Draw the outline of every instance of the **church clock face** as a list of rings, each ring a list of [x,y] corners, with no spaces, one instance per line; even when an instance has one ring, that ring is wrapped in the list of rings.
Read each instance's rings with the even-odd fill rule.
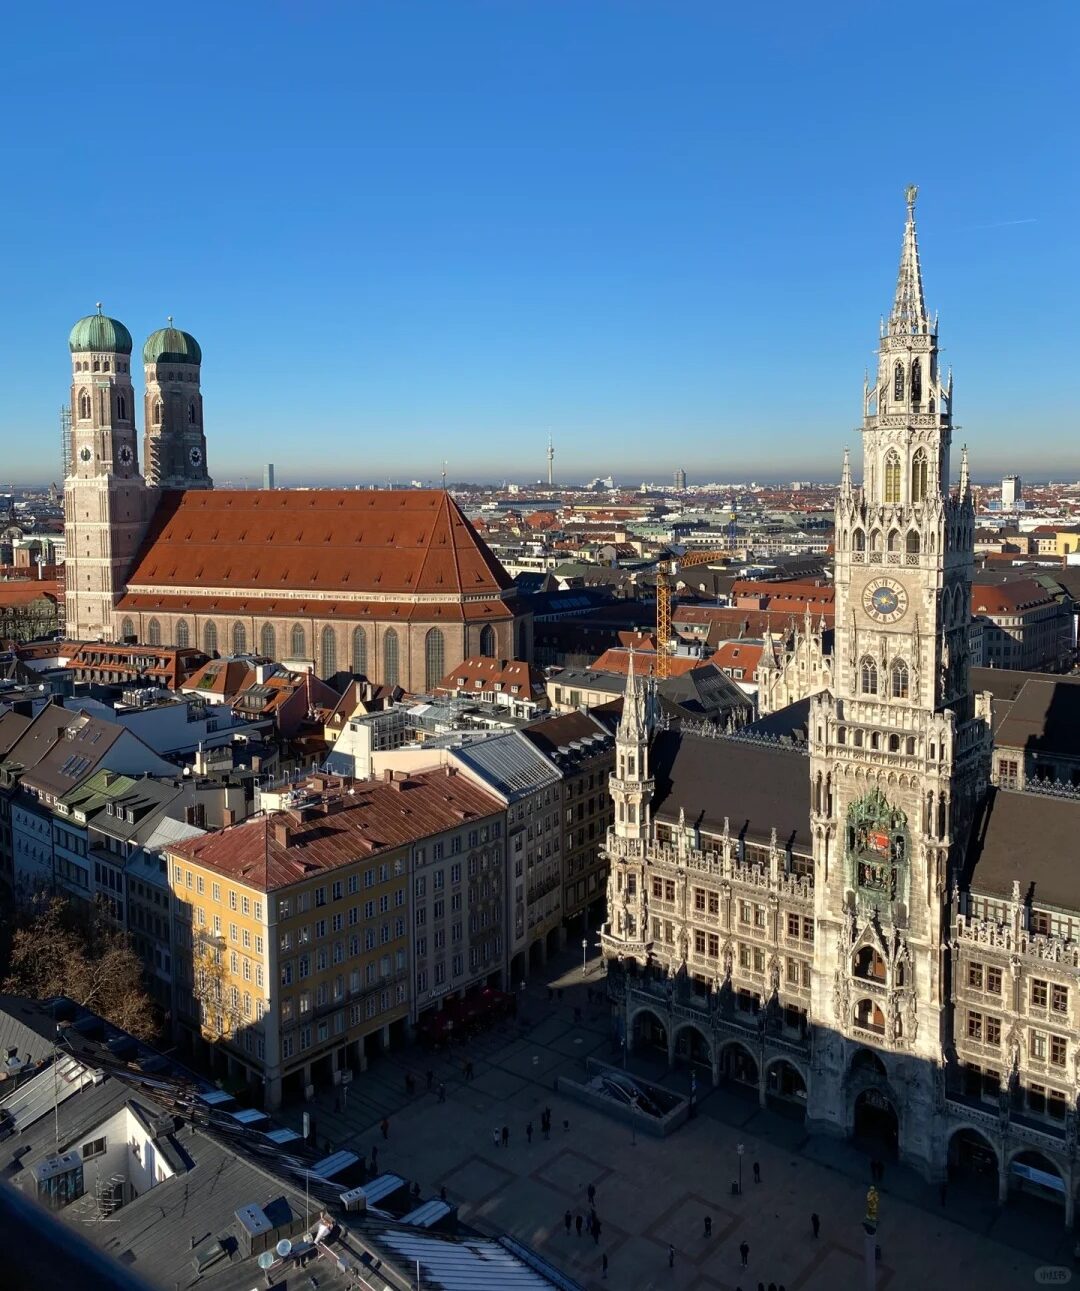
[[[885,624],[896,622],[904,616],[908,607],[908,597],[906,589],[900,584],[884,577],[870,582],[863,592],[863,608],[867,615],[876,623]]]
[[[192,465],[197,466],[202,462],[202,453],[200,448],[196,447],[192,447],[189,451],[189,459]]]
[[[129,465],[133,459],[133,454],[132,450],[129,446],[125,445],[119,449],[118,454],[119,461],[125,465]]]
[[[92,460],[93,454],[91,448],[88,446],[84,446],[80,451],[79,455],[80,459],[83,463],[88,463]]]

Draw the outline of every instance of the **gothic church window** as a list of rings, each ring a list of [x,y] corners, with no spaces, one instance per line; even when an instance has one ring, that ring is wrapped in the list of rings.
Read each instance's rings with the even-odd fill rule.
[[[486,624],[482,628],[480,636],[480,652],[481,656],[489,658],[494,658],[496,654],[496,635],[494,629],[490,624]]]
[[[893,552],[899,552],[901,547],[901,537],[898,530],[894,529],[889,532],[888,539],[888,551]]]
[[[399,686],[399,639],[395,630],[391,628],[385,632],[383,644],[383,684],[390,686]]]
[[[188,420],[189,424],[193,425],[197,424],[197,412],[196,405],[193,400],[189,405],[188,410]]]
[[[299,624],[295,624],[291,631],[290,647],[291,655],[294,659],[304,658],[306,652],[306,635],[303,626]]]
[[[431,628],[425,636],[425,689],[431,691],[441,681],[445,671],[445,651],[444,636],[441,630],[437,628]]]
[[[895,401],[902,401],[904,397],[904,376],[902,364],[897,360],[894,369],[894,385],[893,396]]]
[[[911,377],[911,398],[913,403],[917,404],[921,402],[921,360],[917,358],[912,362]]]
[[[130,617],[126,617],[122,620],[121,627],[121,639],[125,641],[134,639],[135,634],[133,622]]]
[[[147,641],[150,645],[157,646],[161,645],[161,629],[159,621],[155,618],[151,618],[147,626]]]
[[[884,469],[884,503],[889,504],[900,504],[900,463],[898,455],[891,451],[886,455]]]
[[[270,659],[276,658],[276,634],[274,625],[271,623],[266,623],[261,627],[260,638],[260,653]]]
[[[322,630],[321,639],[322,673],[323,677],[331,677],[337,670],[336,645],[336,637],[333,628],[328,625]]]
[[[870,548],[871,552],[881,552],[882,548],[882,533],[878,530],[872,530],[870,537]]]
[[[241,655],[246,653],[247,645],[246,626],[242,623],[238,621],[234,623],[232,630],[232,653],[235,655]]]
[[[176,625],[175,630],[176,646],[181,649],[187,649],[190,645],[190,631],[186,620],[179,620]]]
[[[363,628],[358,626],[354,630],[352,636],[351,669],[353,673],[366,676],[367,672],[367,647],[366,634]]]
[[[893,698],[907,698],[909,693],[909,671],[905,661],[900,658],[893,662],[891,670],[891,693]]]
[[[866,542],[865,533],[862,528],[857,528],[853,531],[852,538],[852,548],[854,551],[861,552],[865,551]]]
[[[928,462],[927,455],[924,449],[920,448],[916,451],[912,463],[912,502],[916,503],[924,501],[927,495],[928,481]]]
[[[918,554],[920,550],[920,537],[918,531],[910,530],[906,537],[906,552],[909,554]]]
[[[122,421],[127,419],[126,399],[123,394],[117,396],[117,412],[118,420]]]
[[[864,657],[860,664],[860,689],[863,694],[876,694],[878,687],[878,675],[876,663],[869,657]]]
[[[218,649],[218,635],[216,625],[212,622],[207,622],[204,628],[204,652],[211,657],[216,656]]]
[[[79,414],[80,419],[89,419],[91,415],[91,402],[89,393],[85,391],[81,391],[78,398]]]
[[[160,400],[154,402],[152,414],[152,421],[154,425],[160,426],[162,423],[162,414],[163,406]]]

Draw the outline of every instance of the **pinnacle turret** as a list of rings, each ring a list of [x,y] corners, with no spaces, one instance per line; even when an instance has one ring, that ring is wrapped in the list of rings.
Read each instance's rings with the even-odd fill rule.
[[[895,298],[888,326],[888,335],[892,336],[930,333],[932,329],[926,310],[923,292],[915,220],[915,204],[918,190],[916,185],[909,185],[906,190],[907,212]]]

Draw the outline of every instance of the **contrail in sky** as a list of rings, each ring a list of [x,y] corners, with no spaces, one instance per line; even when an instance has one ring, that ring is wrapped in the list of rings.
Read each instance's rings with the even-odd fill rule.
[[[974,226],[967,226],[963,231],[989,230],[1013,226],[1031,224],[1039,221],[1035,217],[1004,221],[987,224]]]

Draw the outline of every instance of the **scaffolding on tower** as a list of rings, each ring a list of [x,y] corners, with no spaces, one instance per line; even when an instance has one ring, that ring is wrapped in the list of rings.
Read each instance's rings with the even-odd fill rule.
[[[71,455],[71,437],[72,417],[70,405],[63,405],[60,410],[62,479],[66,479],[71,471],[72,460]]]

